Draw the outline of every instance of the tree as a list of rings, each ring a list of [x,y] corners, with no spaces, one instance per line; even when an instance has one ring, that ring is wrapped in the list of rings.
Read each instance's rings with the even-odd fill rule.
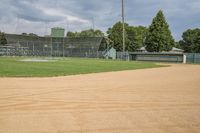
[[[21,35],[25,36],[38,37],[38,35],[33,33],[22,33]]]
[[[197,29],[189,29],[183,33],[182,38],[183,38],[179,43],[182,49],[186,52],[200,53],[200,29],[196,28]]]
[[[146,36],[148,32],[148,28],[147,28],[143,26],[133,27],[134,26],[129,26],[127,31],[128,37],[131,43],[131,46],[128,47],[132,47],[128,50],[130,51],[134,51],[142,47],[143,45],[144,47],[144,42],[146,38]]]
[[[67,37],[104,37],[104,33],[100,30],[96,30],[90,29],[88,30],[84,30],[80,32],[69,32],[67,33]]]
[[[176,41],[175,43],[175,47],[181,49],[180,43]]]
[[[67,32],[67,37],[76,37],[76,32],[72,32],[71,31]]]
[[[140,46],[143,44],[139,45],[141,44],[138,44],[137,40],[138,34],[137,36],[137,32],[135,28],[136,27],[130,26],[128,26],[126,30],[128,40],[127,38],[126,43],[126,50],[131,51],[131,52],[136,50],[136,49],[140,48]]]
[[[88,29],[90,30],[85,30],[80,32],[79,36],[82,37],[95,37],[94,30],[92,29]]]
[[[170,51],[175,44],[175,42],[173,38],[169,29],[169,25],[167,23],[163,13],[161,9],[157,14],[155,18],[153,19],[152,23],[149,28],[148,34],[146,38],[145,43],[147,51],[151,52],[155,52]]]
[[[97,37],[104,37],[105,36],[103,32],[100,30],[94,30],[94,36]]]
[[[33,33],[29,33],[28,36],[37,37],[38,37],[38,35]]]
[[[25,36],[29,35],[27,33],[22,33],[21,35]]]
[[[125,30],[126,32],[125,37],[126,47],[125,49],[132,52],[143,46],[143,43],[146,37],[146,36],[148,29],[146,27],[140,26],[136,27],[132,26],[129,26],[126,22],[125,26]],[[109,39],[112,40],[114,48],[118,51],[122,51],[123,47],[122,44],[123,40],[122,33],[122,29],[123,27],[121,22],[117,22],[112,28],[109,28],[107,32],[108,36]]]
[[[123,45],[122,47],[123,41],[123,34],[122,32],[123,26],[121,22],[117,22],[112,28],[109,28],[107,32],[108,36],[109,39],[112,40],[113,43],[113,47],[118,51],[122,51],[123,49]],[[127,46],[129,45],[129,41],[127,35],[125,35],[126,49],[127,51]],[[129,24],[125,23],[125,28],[127,32],[128,25]]]
[[[7,41],[4,33],[2,32],[0,32],[0,45],[4,45],[7,44]]]

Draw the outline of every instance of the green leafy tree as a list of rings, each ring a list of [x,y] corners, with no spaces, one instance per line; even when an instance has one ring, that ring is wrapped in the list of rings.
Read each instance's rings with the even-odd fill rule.
[[[122,29],[123,31],[123,26],[121,22],[117,22],[112,28],[109,28],[107,32],[108,36],[109,39],[112,40],[113,44],[113,47],[118,51],[122,51],[123,49],[123,45],[122,47],[123,41],[123,36]],[[129,41],[127,35],[125,35],[126,49],[126,51],[130,42]],[[126,23],[125,26],[125,30],[127,31],[129,25]]]
[[[100,30],[94,30],[94,36],[97,37],[104,37],[105,36],[103,32]]]
[[[94,32],[94,30],[92,29],[88,30],[85,30],[81,32],[80,32],[79,36],[82,37],[95,37]]]
[[[126,35],[125,33],[126,50],[130,51],[134,51],[143,46],[145,38],[146,38],[146,33],[147,35],[148,29],[146,27],[140,26],[137,27],[129,26],[126,22],[125,27]],[[113,43],[114,48],[118,51],[122,51],[123,47],[123,45],[122,47],[123,39],[122,30],[123,26],[121,22],[117,22],[112,28],[109,28],[107,32],[108,36],[108,37]]]
[[[29,33],[28,36],[37,37],[38,37],[38,35],[33,33]]]
[[[149,28],[148,34],[145,40],[145,43],[147,51],[151,52],[155,52],[170,51],[175,44],[175,42],[173,38],[169,29],[169,25],[167,23],[163,13],[161,9],[157,14],[155,18],[153,19],[152,23]]]
[[[7,44],[7,41],[4,33],[2,32],[0,32],[0,45],[4,45]]]
[[[33,33],[23,33],[20,35],[33,37],[38,37],[38,35]]]
[[[21,35],[25,36],[29,35],[27,33],[22,33]]]
[[[137,40],[138,42],[137,37],[138,37],[137,32],[135,28],[136,27],[130,26],[128,26],[126,30],[128,40],[127,38],[126,43],[126,50],[130,51],[134,51],[140,47],[140,44],[138,44]]]
[[[67,37],[76,37],[77,36],[77,32],[73,32],[69,31],[68,33],[67,31]]]
[[[144,46],[144,42],[146,38],[148,32],[148,28],[147,28],[143,26],[139,26],[137,27],[133,27],[135,28],[136,36],[135,40],[138,45]]]
[[[128,37],[131,43],[129,47],[132,47],[128,50],[130,51],[134,51],[142,47],[143,45],[144,47],[144,42],[146,38],[147,32],[148,34],[148,29],[146,27],[142,26],[135,27],[131,26],[129,26],[127,31]]]
[[[175,47],[181,49],[180,43],[179,42],[175,42]]]
[[[90,29],[88,30],[84,30],[80,32],[69,32],[67,33],[67,37],[104,37],[104,33],[100,30],[96,30]]]
[[[196,28],[197,29],[189,29],[183,33],[182,38],[183,38],[179,43],[182,49],[186,52],[200,53],[200,29]]]

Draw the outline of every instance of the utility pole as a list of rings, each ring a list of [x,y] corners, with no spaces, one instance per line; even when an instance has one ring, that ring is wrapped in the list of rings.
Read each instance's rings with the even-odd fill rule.
[[[123,31],[122,30],[123,34],[123,56],[125,56],[125,25],[124,21],[125,23],[124,12],[124,0],[122,0],[122,19]]]

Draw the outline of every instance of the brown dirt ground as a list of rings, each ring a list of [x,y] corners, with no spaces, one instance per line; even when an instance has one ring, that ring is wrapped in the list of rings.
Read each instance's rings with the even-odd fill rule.
[[[127,71],[71,76],[50,78],[0,78],[0,133],[200,133],[200,65],[172,65],[171,67],[157,68],[151,69]]]

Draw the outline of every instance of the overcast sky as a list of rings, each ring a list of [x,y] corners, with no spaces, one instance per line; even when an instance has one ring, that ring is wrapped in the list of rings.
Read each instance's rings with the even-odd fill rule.
[[[50,28],[56,26],[62,27],[66,29],[66,31],[78,31],[87,29],[92,28],[92,21],[94,18],[95,27],[104,31],[104,32],[115,23],[121,20],[121,0],[0,0],[0,30],[9,33],[20,33],[25,32],[29,33],[32,32],[41,35],[50,34]],[[137,26],[139,25],[148,26],[151,24],[152,19],[156,14],[159,9],[163,10],[173,35],[176,40],[181,39],[182,32],[190,28],[200,28],[200,0],[125,0],[125,14],[126,20],[130,25]]]

